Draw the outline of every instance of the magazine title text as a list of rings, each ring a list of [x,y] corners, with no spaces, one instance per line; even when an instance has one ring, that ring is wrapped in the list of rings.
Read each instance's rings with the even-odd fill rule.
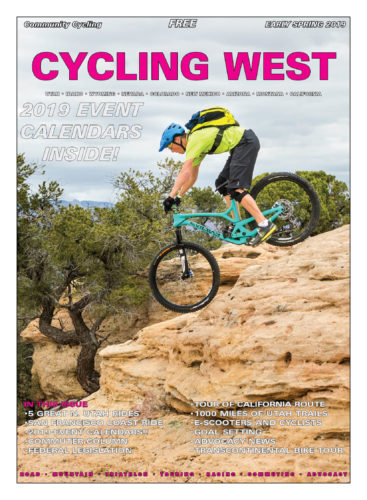
[[[80,52],[74,56],[67,52],[58,53],[45,51],[34,56],[32,63],[32,72],[37,79],[47,81],[55,79],[65,71],[69,80],[78,80],[82,74],[86,72],[90,78],[101,81],[110,79],[114,77],[118,80],[158,80],[162,78],[168,80],[178,80],[180,75],[189,80],[209,80],[209,59],[206,53],[200,52],[191,52],[180,57],[178,52],[171,52],[168,57],[162,52],[140,52],[136,62],[135,71],[127,70],[127,64],[131,67],[135,62],[128,57],[126,52],[118,52],[114,54],[107,52],[96,52],[90,55],[86,52]],[[314,52],[308,53],[299,51],[286,54],[282,52],[224,52],[224,67],[228,80],[237,80],[241,79],[254,80],[261,78],[265,80],[306,80],[312,73],[320,80],[329,80],[329,61],[337,58],[336,52]]]

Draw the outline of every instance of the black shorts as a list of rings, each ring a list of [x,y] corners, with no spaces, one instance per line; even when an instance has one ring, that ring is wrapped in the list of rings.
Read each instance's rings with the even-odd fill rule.
[[[219,175],[215,185],[221,184],[227,180],[228,180],[227,190],[231,190],[239,188],[249,190],[251,186],[253,172],[257,157],[258,152],[260,148],[260,143],[255,133],[250,129],[244,131],[244,133],[238,144],[232,149],[230,154],[223,169]]]

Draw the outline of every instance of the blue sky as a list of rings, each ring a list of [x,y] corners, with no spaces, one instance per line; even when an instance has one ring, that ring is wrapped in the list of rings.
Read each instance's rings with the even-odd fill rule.
[[[25,153],[27,161],[34,161],[45,166],[47,179],[55,179],[64,187],[64,199],[114,201],[113,179],[121,172],[131,168],[143,171],[157,169],[157,162],[172,154],[158,151],[162,130],[171,122],[185,123],[196,110],[218,105],[229,108],[243,127],[253,129],[260,138],[261,147],[254,174],[273,171],[324,170],[349,184],[349,20],[345,29],[308,28],[265,29],[265,21],[272,18],[199,18],[196,29],[168,29],[168,18],[91,18],[102,23],[102,29],[36,29],[23,27],[26,20],[46,22],[47,18],[18,18],[18,111],[26,104],[69,102],[71,111],[68,117],[23,117],[18,119],[19,131],[26,124],[34,126],[55,124],[57,129],[63,124],[134,125],[142,125],[142,136],[137,139],[58,140],[52,139],[18,139],[18,152]],[[66,72],[61,67],[57,80],[41,81],[35,78],[31,70],[32,61],[37,52],[70,52],[74,58],[80,52],[126,52],[127,68],[129,72],[136,72],[139,52],[164,52],[168,58],[170,52],[178,52],[180,57],[191,51],[205,52],[209,59],[209,81],[190,81],[181,76],[177,81],[118,81],[114,78],[106,81],[93,81],[81,66],[79,81],[69,81]],[[243,77],[236,81],[228,81],[224,65],[223,52],[242,52],[248,52],[313,52],[337,51],[337,59],[329,63],[329,80],[319,81],[316,62],[311,63],[311,77],[304,81],[264,81],[260,78],[252,82]],[[91,147],[112,146],[121,148],[116,162],[71,162],[63,161],[41,162],[45,146],[68,147]],[[144,102],[137,117],[101,118],[76,118],[75,113],[80,100],[87,102]],[[213,155],[202,162],[197,186],[213,185],[217,174],[225,163],[226,155]],[[220,97],[154,97],[147,95],[152,91],[220,91]],[[281,91],[285,93],[295,91],[321,91],[322,97],[259,97],[252,94],[261,91]],[[89,91],[143,91],[143,97],[89,97]],[[85,92],[83,97],[45,97],[45,91],[77,91]],[[227,91],[249,91],[250,97],[230,97],[225,95]],[[114,69],[114,63],[105,63],[105,69]],[[72,22],[74,18],[52,18]],[[41,179],[33,178],[34,185]],[[178,155],[172,155],[177,159],[183,159]]]

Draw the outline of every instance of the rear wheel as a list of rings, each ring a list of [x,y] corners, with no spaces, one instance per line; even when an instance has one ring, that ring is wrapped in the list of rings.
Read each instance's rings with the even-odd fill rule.
[[[218,291],[220,280],[220,273],[218,265],[214,257],[209,251],[197,244],[189,242],[183,242],[179,244],[172,244],[159,251],[152,261],[149,272],[149,283],[154,296],[158,302],[168,309],[177,312],[186,313],[196,311],[204,307],[212,301]]]
[[[289,173],[275,173],[266,176],[256,183],[250,194],[255,200],[261,212],[281,204],[284,211],[274,221],[277,226],[277,230],[266,242],[276,246],[289,246],[294,245],[306,239],[316,229],[320,216],[320,204],[318,196],[311,184],[305,179],[295,174]],[[256,227],[254,223],[251,226]]]

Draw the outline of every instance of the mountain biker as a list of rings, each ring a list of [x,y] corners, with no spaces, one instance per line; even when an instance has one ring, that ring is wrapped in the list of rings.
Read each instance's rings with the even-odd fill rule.
[[[198,176],[200,164],[207,154],[218,154],[226,152],[230,153],[224,167],[215,182],[217,190],[224,198],[229,208],[232,198],[240,203],[256,220],[258,227],[258,232],[255,237],[251,239],[250,244],[255,246],[267,240],[276,229],[276,225],[264,217],[253,198],[249,193],[255,164],[260,145],[258,138],[250,128],[246,130],[238,125],[229,126],[223,130],[219,144],[216,149],[212,151],[219,129],[214,126],[210,126],[197,130],[193,133],[187,134],[182,126],[173,123],[164,130],[162,135],[159,152],[168,147],[173,153],[186,154],[186,159],[170,193],[163,203],[163,207],[166,213],[171,210],[174,204],[179,205],[181,197],[193,186]]]

